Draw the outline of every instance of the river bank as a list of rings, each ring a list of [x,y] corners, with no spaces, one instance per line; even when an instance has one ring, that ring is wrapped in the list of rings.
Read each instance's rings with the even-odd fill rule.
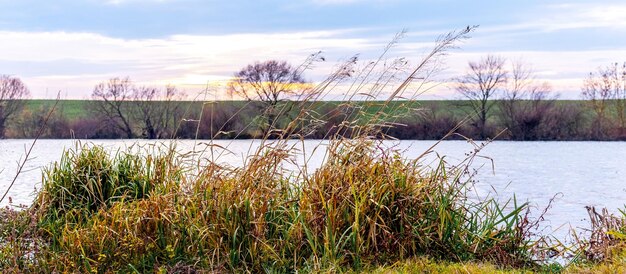
[[[262,137],[264,124],[260,118],[266,110],[263,102],[229,101],[203,102],[199,101],[143,102],[121,102],[122,117],[130,123],[130,136],[115,123],[120,117],[105,117],[95,111],[102,102],[89,100],[60,100],[47,128],[40,137],[52,139],[73,139],[168,138],[191,139],[249,139]],[[275,128],[283,128],[303,109],[308,109],[312,113],[318,113],[320,117],[301,119],[301,126],[313,126],[317,128],[304,136],[309,139],[325,138],[333,134],[340,123],[347,121],[364,123],[368,121],[355,117],[357,112],[362,116],[371,116],[378,112],[384,113],[385,118],[396,125],[385,132],[388,136],[405,140],[439,140],[458,124],[474,114],[469,101],[459,100],[425,101],[413,100],[395,100],[390,102],[378,101],[351,101],[285,102],[279,107],[285,110],[276,122]],[[503,131],[498,137],[499,140],[549,140],[570,141],[593,140],[626,140],[626,132],[617,120],[618,114],[608,111],[602,121],[603,128],[598,128],[598,117],[591,107],[591,102],[582,100],[544,100],[539,102],[524,100],[513,102],[495,100],[485,130],[486,136],[494,136]],[[5,124],[7,129],[5,138],[34,138],[48,111],[55,104],[55,100],[26,100],[23,110]],[[460,139],[466,138],[480,139],[480,131],[473,121],[466,121],[455,131],[460,136],[452,135],[447,138]],[[159,116],[151,117],[136,113],[139,106],[148,109],[150,113],[167,114],[167,118]],[[517,108],[513,114],[509,113],[511,105]],[[352,133],[344,132],[347,137]],[[542,109],[535,109],[538,104]]]

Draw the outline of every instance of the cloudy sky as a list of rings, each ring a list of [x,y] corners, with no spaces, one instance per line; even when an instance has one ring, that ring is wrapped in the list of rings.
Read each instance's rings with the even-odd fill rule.
[[[384,0],[151,0],[0,0],[0,73],[18,76],[29,86],[34,98],[53,98],[60,89],[64,98],[88,98],[94,85],[111,77],[128,76],[137,82],[148,85],[177,84],[192,94],[209,83],[218,83],[246,64],[269,59],[285,59],[297,65],[312,53],[322,50],[328,62],[308,72],[307,77],[314,81],[323,79],[335,63],[357,54],[363,59],[375,58],[398,31],[405,29],[409,32],[394,49],[395,53],[416,61],[440,34],[469,25],[480,25],[472,37],[446,57],[446,70],[440,74],[441,80],[460,75],[465,71],[468,61],[478,60],[487,54],[496,54],[512,60],[522,60],[531,65],[540,80],[549,81],[562,98],[579,98],[580,86],[585,75],[600,66],[626,61],[626,1],[542,1]],[[454,92],[445,84],[424,95],[424,99],[455,98]]]

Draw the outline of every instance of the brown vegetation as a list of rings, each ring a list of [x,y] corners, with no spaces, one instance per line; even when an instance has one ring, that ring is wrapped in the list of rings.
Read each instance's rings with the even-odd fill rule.
[[[18,78],[5,75],[1,75],[0,78],[0,138],[5,138],[6,124],[12,118],[20,111],[24,104],[24,99],[29,96],[29,90],[22,81]]]

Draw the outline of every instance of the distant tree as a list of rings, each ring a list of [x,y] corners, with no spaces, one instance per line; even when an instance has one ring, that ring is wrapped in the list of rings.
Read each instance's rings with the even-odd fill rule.
[[[617,62],[603,68],[598,68],[597,72],[591,72],[583,83],[582,92],[582,97],[587,100],[593,109],[596,115],[596,125],[594,133],[597,137],[605,137],[608,126],[609,120],[608,116],[612,105],[613,106],[619,123],[621,134],[623,134],[626,127],[626,62],[620,66]]]
[[[491,55],[489,55],[478,62],[469,62],[469,71],[464,75],[456,80],[458,83],[456,87],[457,92],[467,99],[467,103],[471,106],[471,110],[474,116],[474,124],[479,131],[481,140],[487,137],[486,124],[495,103],[494,99],[496,99],[500,96],[507,81],[508,74],[505,68],[505,59]]]
[[[134,87],[130,79],[128,77],[124,78],[113,78],[106,82],[96,85],[92,93],[92,98],[95,100],[91,106],[93,111],[104,120],[106,124],[124,132],[126,138],[133,138],[134,134],[131,123],[132,113],[128,101],[132,100],[135,92]]]
[[[514,139],[525,140],[531,140],[543,138],[539,130],[542,124],[548,119],[555,102],[556,96],[550,96],[551,91],[551,87],[547,82],[539,83],[535,80],[534,74],[532,70],[528,65],[521,62],[512,63],[512,67],[508,81],[503,90],[503,96],[499,105],[502,124],[508,129]]]
[[[611,75],[614,82],[616,112],[619,120],[620,126],[621,135],[623,136],[626,129],[626,61],[620,66],[616,62],[612,67],[612,71]]]
[[[39,133],[41,138],[70,138],[71,136],[70,123],[62,113],[61,107],[57,107],[53,109],[53,105],[45,104],[37,108],[28,108],[21,111],[19,116],[14,119],[15,130],[14,131],[15,137],[22,138],[35,138]]]
[[[142,136],[149,139],[168,138],[173,137],[175,128],[181,117],[182,101],[183,93],[174,86],[167,86],[164,91],[160,89],[152,87],[147,87],[133,88],[133,106],[132,111],[135,121],[137,121],[141,128]]]
[[[269,60],[264,62],[258,62],[248,65],[234,74],[234,79],[229,82],[227,87],[230,94],[239,96],[251,101],[257,101],[261,103],[264,109],[265,119],[264,131],[266,135],[276,127],[277,117],[284,113],[284,110],[279,108],[280,103],[294,97],[298,97],[303,95],[310,90],[305,84],[306,82],[301,72],[296,68],[284,61]]]
[[[24,104],[23,99],[26,99],[30,94],[29,90],[22,81],[18,78],[5,75],[1,75],[0,78],[0,138],[4,138],[6,130],[7,121],[12,118],[15,114],[21,110]]]

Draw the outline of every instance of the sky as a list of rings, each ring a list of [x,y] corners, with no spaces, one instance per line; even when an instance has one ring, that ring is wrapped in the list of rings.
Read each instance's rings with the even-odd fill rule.
[[[302,63],[309,54],[321,51],[327,61],[306,72],[306,78],[314,82],[323,80],[339,62],[357,54],[363,60],[375,59],[395,34],[404,29],[407,33],[394,48],[390,56],[402,56],[416,63],[433,45],[438,36],[469,25],[480,25],[470,37],[444,57],[445,65],[435,81],[441,84],[421,96],[425,99],[458,99],[450,80],[466,72],[468,61],[478,61],[489,53],[531,65],[538,81],[547,81],[562,99],[578,99],[583,78],[599,67],[626,60],[626,1],[549,1],[385,0],[232,0],[228,1],[202,0],[0,0],[0,73],[20,77],[30,89],[32,98],[54,98],[58,91],[65,99],[88,99],[96,84],[111,78],[128,76],[140,85],[178,85],[189,95],[198,93],[209,84],[220,97],[222,83],[247,64],[271,59],[286,60],[293,64]]]

